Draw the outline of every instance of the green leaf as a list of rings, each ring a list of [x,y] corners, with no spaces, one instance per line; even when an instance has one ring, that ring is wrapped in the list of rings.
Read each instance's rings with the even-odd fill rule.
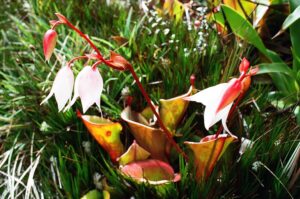
[[[262,63],[264,64],[259,64],[259,72],[257,74],[275,73],[283,73],[288,75],[293,78],[294,78],[293,71],[283,63]]]
[[[215,21],[217,23],[223,27],[225,26],[225,20],[223,15],[222,12],[217,12],[213,14],[213,18]]]
[[[300,6],[298,6],[285,20],[282,26],[282,30],[284,31],[285,30],[291,26],[293,24],[299,19],[300,19]]]
[[[233,33],[241,38],[254,46],[262,53],[266,56],[269,57],[267,50],[260,37],[257,32],[252,26],[245,18],[230,7],[226,5],[221,5],[221,7],[225,15],[227,21]]]
[[[300,19],[300,6],[298,6],[285,20],[282,25],[281,30],[272,38],[274,38],[281,34],[282,33],[292,25]]]
[[[294,58],[293,63],[293,67],[295,71],[296,71],[300,70],[300,60],[299,62],[300,54],[300,36],[299,38],[300,32],[300,20],[296,20],[291,26],[290,24],[290,33],[292,46]],[[290,0],[290,8],[291,12],[294,12],[291,15],[296,12],[298,13],[299,12],[298,9],[300,5],[300,1],[298,0]],[[300,15],[299,13],[298,15]]]
[[[221,5],[222,10],[229,25],[233,33],[247,42],[254,46],[272,62],[278,62],[282,63],[282,68],[285,67],[287,71],[289,68],[276,53],[266,48],[259,35],[249,22],[241,16],[241,15],[231,8],[225,5]],[[293,93],[298,92],[299,87],[297,82],[296,82],[295,78],[291,81],[284,75],[280,73],[271,73],[270,75],[272,78],[274,83],[278,89],[284,92]],[[299,51],[300,54],[300,48]]]
[[[284,92],[293,93],[296,91],[294,90],[298,91],[299,87],[296,79],[296,75],[285,63],[281,62],[273,63],[267,63],[259,64],[259,72],[256,74],[266,74],[266,73],[270,74],[274,81],[274,83],[277,87],[280,90]]]

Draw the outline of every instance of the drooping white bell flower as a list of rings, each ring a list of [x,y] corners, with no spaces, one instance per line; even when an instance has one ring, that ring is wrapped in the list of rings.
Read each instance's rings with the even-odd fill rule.
[[[78,97],[80,97],[84,114],[88,109],[88,108],[94,104],[95,103],[98,107],[100,110],[100,101],[101,95],[103,88],[103,80],[101,76],[97,67],[92,68],[91,66],[85,66],[80,72],[76,78],[75,82],[74,91],[74,95],[71,102],[70,103],[67,107],[66,109],[69,109],[76,101]]]
[[[58,106],[58,110],[61,111],[69,100],[71,99],[74,82],[74,75],[70,67],[68,66],[63,66],[58,72],[54,80],[53,85],[49,94],[42,102],[41,104],[42,104],[49,100],[50,97],[54,94]]]
[[[226,122],[232,106],[233,102],[238,98],[241,93],[245,93],[249,88],[251,81],[251,77],[257,73],[259,69],[257,68],[249,69],[251,70],[247,73],[250,66],[250,62],[245,58],[243,58],[239,66],[240,76],[239,78],[233,78],[228,82],[219,84],[201,91],[191,96],[184,98],[185,100],[199,102],[197,103],[201,103],[205,106],[204,117],[204,125],[207,130],[216,123],[222,119],[222,124],[224,128],[228,133],[232,135],[227,126]]]
[[[222,124],[224,128],[227,132],[231,134],[226,124],[227,118],[234,100],[236,99],[242,90],[241,80],[235,78],[227,83],[222,83],[212,87],[210,87],[197,93],[194,95],[184,98],[185,100],[199,102],[197,103],[201,103],[205,106],[204,117],[204,125],[207,130],[219,121],[222,120]]]

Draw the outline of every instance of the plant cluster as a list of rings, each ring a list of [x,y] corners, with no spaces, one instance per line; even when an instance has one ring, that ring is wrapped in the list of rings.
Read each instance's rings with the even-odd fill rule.
[[[300,150],[299,137],[299,102],[297,34],[299,11],[297,2],[290,0],[291,13],[285,20],[277,38],[282,37],[289,27],[292,50],[288,59],[265,44],[260,31],[270,26],[266,22],[276,3],[282,5],[278,1],[259,3],[240,0],[232,1],[183,2],[176,0],[131,2],[121,6],[108,0],[100,12],[96,14],[94,1],[80,6],[59,4],[42,3],[32,0],[26,9],[28,13],[31,5],[35,13],[27,17],[24,23],[12,15],[8,18],[15,24],[4,35],[3,43],[15,47],[15,51],[0,50],[4,57],[11,55],[8,60],[3,60],[4,67],[0,74],[4,80],[1,84],[1,98],[5,100],[0,106],[4,142],[0,140],[0,190],[4,198],[13,198],[21,196],[37,198],[45,197],[90,198],[236,198],[284,197],[297,198],[299,177],[298,163]],[[61,10],[65,5],[66,16],[56,12],[57,19],[50,21],[51,29],[44,31],[49,27],[42,18],[49,18],[50,12]],[[48,95],[44,98],[44,91],[48,90],[54,71],[57,71]],[[44,53],[45,62],[37,49],[43,49]],[[95,32],[100,38],[83,33]],[[81,101],[82,112],[78,107],[77,98]],[[20,43],[26,47],[19,50]],[[70,21],[80,21],[75,25]],[[90,29],[91,22],[95,25]],[[33,51],[28,53],[28,47]],[[83,27],[83,32],[78,27]]]

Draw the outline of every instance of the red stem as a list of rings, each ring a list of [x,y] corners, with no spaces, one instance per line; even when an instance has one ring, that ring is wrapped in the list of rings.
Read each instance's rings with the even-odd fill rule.
[[[165,134],[168,140],[174,147],[178,153],[182,155],[185,159],[187,162],[189,158],[188,157],[175,141],[173,139],[172,135],[169,131],[165,126],[162,121],[153,104],[152,103],[150,98],[140,82],[138,77],[133,68],[131,65],[129,65],[127,66],[136,82],[139,88],[147,102],[157,119],[158,122],[161,128]],[[107,65],[115,69],[120,70],[119,68],[113,67],[112,66],[107,60],[105,60],[99,50],[89,38],[77,28],[70,22],[67,20],[66,19],[64,24],[66,24],[67,25],[76,32],[90,44],[90,46],[94,49],[98,56],[101,61]]]
[[[76,32],[89,43],[92,48],[94,49],[97,54],[99,59],[104,63],[114,69],[119,70],[123,70],[125,69],[121,69],[116,67],[111,64],[106,60],[103,57],[100,51],[99,50],[89,38],[77,28],[70,22],[67,19],[65,23],[67,25]]]
[[[102,63],[102,61],[100,60],[96,62],[90,67],[94,70],[95,70],[97,66],[98,65]]]
[[[102,55],[99,50],[89,38],[77,28],[70,22],[66,20],[66,23],[65,24],[67,25],[76,32],[89,43],[91,47],[95,50],[101,60],[103,59]]]
[[[67,64],[67,66],[69,66],[75,61],[81,59],[86,59],[89,57],[85,56],[79,56],[77,57],[76,57],[70,60]]]
[[[131,65],[127,67],[129,67],[129,71],[130,71],[138,86],[141,92],[146,100],[152,111],[156,117],[159,124],[161,128],[165,134],[167,138],[170,142],[175,148],[179,154],[180,154],[184,157],[187,162],[189,158],[188,157],[184,152],[173,139],[172,136],[172,135],[168,129],[166,128],[161,119],[155,108],[155,107],[152,103],[150,98],[145,90],[142,85],[132,66]]]

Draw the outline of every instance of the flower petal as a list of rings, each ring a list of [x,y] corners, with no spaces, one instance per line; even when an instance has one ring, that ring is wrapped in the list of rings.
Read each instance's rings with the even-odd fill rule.
[[[216,119],[216,106],[213,104],[206,106],[205,110],[204,111],[204,125],[207,130],[217,122]]]
[[[216,114],[215,112],[216,108],[213,104],[206,107],[205,111],[204,112],[204,124],[206,129],[209,130],[209,128],[215,124],[222,119],[222,122],[225,130],[230,133],[226,125],[226,121],[231,107],[233,103],[230,104]],[[225,127],[223,121],[223,120],[225,120]]]
[[[217,105],[218,107],[216,111],[216,113],[223,109],[225,107],[232,102],[238,97],[242,90],[242,84],[240,80],[236,78],[232,78],[228,83],[228,85],[225,91],[221,96],[222,96],[219,104]]]
[[[73,97],[71,101],[64,110],[65,111],[71,108],[71,107],[76,101],[79,96],[78,88],[79,86],[79,80],[78,80],[80,77],[80,73],[79,73],[76,78],[74,88],[74,93]]]
[[[227,123],[227,119],[230,111],[233,104],[234,103],[232,103],[228,105],[217,114],[219,115],[218,118],[219,116],[222,120],[222,123],[223,127],[227,133],[228,132],[232,137],[233,135],[229,129],[228,129],[227,125],[226,121]]]
[[[221,95],[222,97],[222,95],[226,89],[228,83],[222,83],[215,86],[210,87],[199,92],[191,96],[183,98],[186,99],[184,100],[199,102],[197,103],[201,103],[206,106],[212,103],[212,99],[218,99],[218,101]]]
[[[189,97],[183,98],[186,100],[193,101],[201,103],[206,106],[204,113],[204,123],[205,127],[207,130],[218,121],[221,120],[216,118],[216,112],[217,108],[220,103],[220,98],[221,100],[224,93],[228,87],[228,83],[222,83],[215,86],[210,87],[199,92]]]
[[[97,68],[93,69],[89,66],[86,66],[82,71],[82,75],[79,80],[80,84],[78,88],[79,95],[81,99],[84,114],[86,112],[89,107],[95,103],[98,107],[100,110],[100,99],[103,88],[103,80]]]
[[[41,106],[43,104],[51,98],[54,93],[53,88],[52,86],[50,93],[48,95],[40,104]]]
[[[66,67],[61,68],[59,72],[58,72],[53,84],[53,87],[56,101],[57,101],[59,111],[61,111],[64,107],[68,101],[71,97],[74,83],[74,76],[72,71],[69,66],[64,66]]]
[[[103,80],[97,68],[93,69],[93,68],[89,66],[85,66],[80,72],[77,77],[75,81],[74,94],[72,100],[68,106],[67,109],[71,107],[76,101],[76,100],[79,96],[81,99],[84,114],[88,109],[89,107],[95,103],[98,107],[100,110],[100,99],[103,88]]]
[[[45,103],[54,93],[56,101],[57,102],[59,111],[61,111],[69,99],[71,98],[74,81],[74,76],[72,71],[69,67],[65,66],[58,71],[58,72],[55,78],[50,92],[48,96],[43,100],[41,104]]]

